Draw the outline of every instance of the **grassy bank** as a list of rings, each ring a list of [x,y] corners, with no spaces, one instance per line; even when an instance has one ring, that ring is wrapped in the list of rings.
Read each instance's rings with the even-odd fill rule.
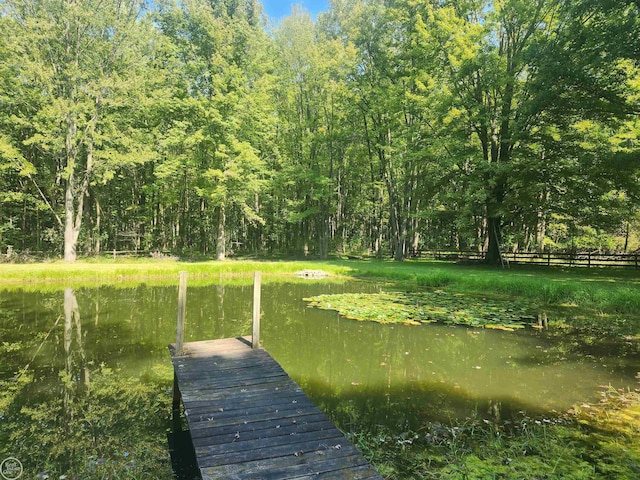
[[[178,272],[183,271],[189,272],[190,284],[209,283],[223,276],[227,278],[232,277],[250,277],[254,271],[259,270],[272,280],[282,277],[291,277],[295,272],[306,269],[323,269],[335,276],[347,275],[351,270],[349,266],[341,266],[328,263],[304,262],[252,261],[187,261],[140,259],[123,258],[119,259],[81,260],[71,264],[59,261],[55,262],[24,264],[0,264],[0,289],[13,289],[20,288],[35,289],[53,286],[63,287],[89,287],[103,285],[131,285],[143,283],[154,285],[177,284]]]
[[[542,267],[519,267],[508,270],[478,266],[458,265],[436,262],[407,262],[400,264],[389,262],[363,262],[358,264],[349,264],[353,274],[361,277],[382,279],[405,284],[408,289],[418,288],[441,288],[462,293],[482,293],[499,294],[523,298],[541,305],[577,305],[588,308],[593,308],[608,312],[632,313],[640,310],[640,272],[633,270],[611,269],[588,269],[584,268],[562,269]]]
[[[77,287],[110,284],[128,284],[145,283],[157,285],[177,282],[178,271],[189,271],[190,283],[212,281],[222,276],[249,276],[254,270],[261,270],[269,282],[281,277],[291,277],[294,272],[305,269],[321,269],[335,276],[363,278],[392,283],[400,289],[417,290],[446,287],[449,291],[464,293],[486,293],[519,297],[541,305],[575,305],[599,310],[606,313],[631,313],[640,311],[640,272],[634,270],[582,268],[560,269],[541,267],[533,268],[521,267],[505,270],[480,266],[468,266],[432,261],[408,261],[403,263],[371,260],[355,261],[257,261],[253,260],[205,261],[184,261],[123,258],[119,259],[81,260],[73,264],[58,262],[31,264],[0,264],[0,289],[39,288],[54,285]]]

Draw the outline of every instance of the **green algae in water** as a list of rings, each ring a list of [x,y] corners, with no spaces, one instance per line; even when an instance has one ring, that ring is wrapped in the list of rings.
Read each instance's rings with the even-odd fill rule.
[[[524,328],[535,320],[535,305],[519,301],[489,299],[485,297],[479,297],[436,290],[432,292],[389,292],[385,293],[322,295],[304,299],[312,307],[329,310],[334,310],[344,317],[361,321],[372,321],[384,324],[394,324],[417,325],[435,322],[454,325],[464,325],[472,327],[501,329],[510,331]]]

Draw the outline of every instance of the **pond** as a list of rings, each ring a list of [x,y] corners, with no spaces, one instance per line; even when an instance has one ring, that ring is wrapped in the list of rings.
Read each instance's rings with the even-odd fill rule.
[[[626,388],[636,386],[640,362],[637,342],[626,342],[624,336],[578,335],[571,329],[528,330],[509,332],[432,324],[423,326],[383,325],[344,319],[334,312],[309,308],[303,298],[322,294],[383,291],[384,286],[363,282],[298,282],[262,284],[262,340],[264,346],[302,388],[344,430],[383,425],[392,429],[416,429],[428,421],[444,421],[469,417],[504,418],[521,411],[534,415],[566,410],[577,403],[596,401],[603,386]],[[138,286],[134,288],[106,287],[76,290],[0,292],[0,460],[11,457],[21,460],[28,478],[63,478],[112,472],[110,478],[170,477],[166,447],[172,373],[166,344],[175,341],[177,286]],[[251,329],[252,287],[245,278],[202,286],[188,287],[186,341],[248,335]],[[548,311],[549,318],[566,313]]]

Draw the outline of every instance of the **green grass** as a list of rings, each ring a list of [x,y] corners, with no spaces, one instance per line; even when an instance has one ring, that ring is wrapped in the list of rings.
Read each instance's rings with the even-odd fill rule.
[[[515,297],[541,305],[577,305],[610,313],[631,313],[640,311],[640,271],[597,268],[591,269],[582,268],[564,269],[541,267],[520,267],[507,270],[478,266],[465,266],[433,261],[408,261],[403,263],[373,260],[345,261],[263,261],[249,260],[207,261],[184,261],[122,258],[124,259],[89,259],[67,264],[60,261],[34,264],[0,264],[0,289],[32,289],[91,286],[106,284],[130,285],[144,283],[156,285],[176,283],[178,272],[182,270],[189,272],[190,284],[213,282],[221,276],[227,277],[233,276],[249,278],[253,271],[262,270],[266,282],[292,278],[294,272],[305,269],[321,269],[340,277],[363,278],[391,283],[409,290],[447,287],[448,291],[463,293],[482,293]]]
[[[233,276],[248,282],[254,271],[260,271],[271,281],[295,278],[292,273],[305,269],[317,269],[321,268],[334,276],[342,276],[351,272],[349,267],[327,263],[270,261],[203,261],[195,262],[183,261],[122,258],[114,260],[106,259],[79,260],[71,265],[60,261],[43,263],[23,264],[0,264],[0,289],[28,289],[35,290],[68,287],[88,287],[108,284],[113,285],[130,286],[142,283],[157,285],[177,284],[178,272],[188,271],[190,285],[205,284],[220,280],[220,276],[225,277],[227,284]]]
[[[564,270],[544,267],[515,268],[507,270],[478,266],[468,266],[423,261],[419,262],[405,262],[401,264],[389,262],[362,262],[358,264],[348,263],[354,275],[374,279],[404,283],[407,289],[422,288],[426,289],[446,287],[446,290],[462,293],[476,293],[497,294],[519,298],[541,305],[576,305],[612,313],[632,313],[640,310],[640,271],[615,269],[594,269],[576,268]]]

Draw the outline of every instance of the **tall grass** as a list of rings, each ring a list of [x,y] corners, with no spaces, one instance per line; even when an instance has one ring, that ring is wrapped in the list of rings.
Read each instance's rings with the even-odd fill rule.
[[[190,283],[207,283],[222,276],[249,277],[254,270],[262,271],[267,281],[275,281],[279,278],[291,279],[294,272],[305,269],[322,269],[336,276],[370,279],[393,283],[408,289],[440,288],[463,293],[493,294],[519,297],[541,305],[555,305],[568,304],[597,309],[605,312],[632,313],[640,311],[640,273],[626,270],[573,268],[564,270],[542,267],[519,267],[508,270],[425,261],[396,262],[371,260],[353,261],[267,261],[245,260],[187,262],[172,260],[131,259],[81,260],[71,265],[60,262],[32,264],[0,264],[0,288],[41,288],[48,285],[80,287],[107,284],[169,284],[175,282],[179,271],[184,270],[190,273]]]
[[[52,285],[76,287],[83,286],[93,286],[105,284],[137,284],[141,283],[158,284],[177,283],[177,276],[180,271],[188,271],[191,283],[213,281],[221,276],[248,277],[256,270],[262,271],[264,275],[272,280],[282,277],[291,277],[294,272],[305,269],[322,269],[336,276],[347,275],[350,271],[349,267],[331,264],[319,264],[312,262],[248,261],[218,261],[186,262],[171,260],[131,259],[81,261],[71,264],[59,262],[32,264],[0,264],[0,288],[10,289],[21,288],[38,288]]]
[[[510,270],[501,270],[487,267],[446,264],[438,262],[406,262],[402,264],[387,262],[364,262],[357,264],[349,264],[353,275],[407,283],[409,288],[442,288],[463,293],[497,294],[523,298],[541,305],[561,305],[566,304],[598,309],[606,312],[631,313],[640,312],[640,273],[635,271],[627,271],[611,269],[594,269],[578,268],[563,270],[544,267],[532,268],[514,268]]]

